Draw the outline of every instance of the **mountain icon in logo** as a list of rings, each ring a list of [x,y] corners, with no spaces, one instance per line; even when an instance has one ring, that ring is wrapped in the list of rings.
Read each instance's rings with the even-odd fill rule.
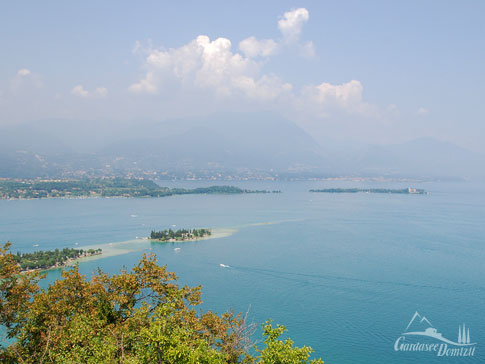
[[[406,335],[425,336],[433,338],[452,345],[459,346],[469,346],[477,344],[475,343],[470,343],[470,331],[466,328],[465,324],[459,326],[458,334],[458,338],[457,342],[455,342],[446,338],[434,328],[430,321],[426,317],[421,315],[416,311],[411,319],[408,324],[402,335]]]
[[[424,316],[422,316],[416,311],[415,313],[409,322],[405,330],[404,329],[405,332],[412,331],[424,331],[429,328],[433,328],[433,326],[429,320]]]

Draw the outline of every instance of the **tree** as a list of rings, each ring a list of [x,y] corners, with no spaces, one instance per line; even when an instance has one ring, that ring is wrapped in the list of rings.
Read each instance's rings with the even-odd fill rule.
[[[315,364],[323,364],[322,359],[314,359],[309,361],[310,356],[313,351],[311,347],[304,346],[303,348],[294,347],[292,339],[287,339],[284,341],[278,339],[286,330],[285,326],[278,325],[274,328],[270,319],[263,326],[263,335],[265,338],[264,342],[266,346],[260,353],[258,363],[263,364],[302,364],[306,363]]]
[[[0,349],[0,362],[8,364],[19,363],[30,364],[37,363],[70,364],[84,363],[109,364],[113,363],[134,364],[162,363],[173,364],[205,363],[217,364],[228,363],[290,364],[323,363],[319,361],[309,361],[311,347],[295,348],[291,340],[278,340],[285,328],[281,326],[273,328],[270,321],[263,325],[266,346],[250,354],[250,337],[253,331],[243,315],[230,312],[219,315],[212,312],[198,313],[194,308],[200,303],[201,287],[178,286],[175,274],[167,271],[165,266],[158,266],[155,255],[143,256],[140,261],[131,271],[123,270],[118,274],[110,276],[98,269],[89,281],[79,271],[77,266],[64,271],[61,279],[56,281],[46,289],[41,289],[37,284],[43,276],[38,273],[21,273],[20,268],[9,251],[10,243],[6,243],[0,250],[0,324],[6,327],[7,336],[15,341]]]

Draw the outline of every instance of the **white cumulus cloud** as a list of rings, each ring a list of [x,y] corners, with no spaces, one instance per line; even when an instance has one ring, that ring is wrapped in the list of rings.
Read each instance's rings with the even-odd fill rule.
[[[83,97],[87,97],[89,96],[89,92],[88,91],[84,89],[82,85],[76,85],[71,91],[72,94],[78,96]]]
[[[278,47],[278,43],[272,39],[267,39],[259,40],[252,36],[245,39],[239,43],[239,48],[246,56],[251,58],[259,56],[266,57],[271,55],[276,52]]]
[[[108,90],[104,87],[99,87],[94,90],[94,91],[90,92],[87,90],[81,85],[77,85],[71,90],[71,94],[72,94],[76,96],[85,98],[90,97],[103,97],[107,96]]]
[[[380,113],[377,107],[366,102],[363,97],[363,86],[360,81],[352,80],[342,84],[336,85],[324,82],[318,85],[308,85],[304,87],[298,99],[299,106],[307,111],[311,111],[317,115],[326,117],[333,112],[345,112],[349,114],[354,114],[369,117],[379,117]]]
[[[315,51],[312,41],[301,43],[300,36],[303,25],[310,18],[307,9],[300,8],[285,13],[277,23],[282,35],[281,40],[265,39],[259,40],[253,36],[246,38],[239,43],[239,50],[232,51],[232,41],[223,37],[212,39],[205,35],[200,35],[188,43],[177,48],[155,48],[150,45],[146,48],[136,43],[134,52],[144,54],[145,60],[143,64],[144,74],[140,79],[129,86],[129,91],[140,94],[162,94],[161,98],[170,97],[178,100],[190,97],[202,98],[225,104],[230,103],[258,102],[264,106],[285,109],[321,117],[325,117],[333,113],[345,113],[370,117],[379,117],[379,111],[377,107],[366,102],[363,97],[363,86],[359,80],[352,80],[338,85],[325,82],[315,85],[306,85],[298,88],[274,74],[264,71],[267,57],[276,55],[281,47],[295,47],[308,57],[314,57]]]
[[[307,57],[312,57],[315,53],[312,41],[302,44],[298,43],[303,24],[310,18],[307,9],[300,8],[285,13],[278,22],[278,26],[283,38],[277,41],[272,39],[258,39],[253,36],[246,38],[239,43],[239,52],[232,51],[232,43],[229,39],[222,37],[211,40],[207,35],[200,35],[190,42],[178,48],[160,49],[150,47],[145,49],[137,40],[133,52],[145,52],[145,75],[128,87],[129,91],[136,93],[142,93],[155,94],[164,89],[189,88],[196,88],[212,91],[218,96],[225,96],[242,95],[252,99],[260,98],[267,99],[275,98],[292,90],[293,86],[289,83],[272,74],[261,74],[262,64],[258,57],[265,58],[276,54],[281,46],[292,44],[300,49],[300,53]]]
[[[278,22],[278,28],[282,34],[285,41],[290,43],[294,43],[298,41],[300,37],[302,29],[304,23],[308,21],[309,17],[309,13],[307,9],[303,8],[299,8],[284,13],[282,17]]]
[[[251,99],[263,101],[276,99],[283,94],[287,94],[291,91],[293,87],[290,83],[286,83],[274,75],[263,75],[260,79],[256,80],[254,78],[242,76],[234,80],[234,86],[243,92],[245,96]]]
[[[154,72],[147,72],[144,78],[137,82],[133,84],[129,87],[129,90],[136,93],[156,93],[158,88],[156,82]]]
[[[362,95],[363,87],[360,81],[352,80],[348,82],[340,85],[333,85],[329,83],[324,82],[319,85],[313,87],[313,96],[318,103],[325,104],[331,103],[334,104],[346,105],[358,103],[362,101]]]
[[[149,69],[143,78],[129,87],[130,91],[141,93],[155,93],[165,86],[176,83],[181,87],[211,91],[220,96],[231,96],[239,93],[254,99],[258,95],[266,99],[273,97],[292,88],[290,84],[280,81],[275,75],[260,75],[261,64],[242,54],[231,51],[232,44],[230,40],[222,37],[212,40],[207,36],[201,35],[189,43],[183,46],[166,50],[156,49],[149,50],[146,56],[146,62],[145,66]],[[260,52],[261,50],[251,50],[247,52]]]
[[[314,57],[315,53],[314,45],[312,41],[308,41],[304,43],[300,43],[300,37],[304,23],[308,21],[309,17],[309,13],[307,9],[303,8],[300,8],[286,12],[278,22],[278,28],[283,38],[277,40],[269,39],[265,39],[259,40],[253,36],[246,38],[239,43],[239,48],[248,58],[261,57],[268,57],[277,53],[280,48],[287,47],[295,47],[299,50],[299,54],[306,58],[310,58]]]

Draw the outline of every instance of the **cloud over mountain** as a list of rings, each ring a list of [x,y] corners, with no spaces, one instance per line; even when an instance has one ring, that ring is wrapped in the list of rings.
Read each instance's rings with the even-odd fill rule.
[[[278,110],[285,109],[294,112],[312,113],[311,117],[327,117],[333,113],[340,112],[375,117],[378,109],[363,100],[363,84],[356,79],[337,85],[325,82],[315,85],[296,86],[273,73],[266,72],[264,66],[269,58],[277,56],[278,52],[285,47],[297,47],[298,52],[310,57],[315,53],[312,42],[301,43],[300,39],[304,25],[309,19],[309,11],[303,7],[283,13],[277,24],[281,35],[281,39],[258,39],[253,36],[243,39],[239,44],[239,52],[232,49],[232,43],[230,39],[222,37],[211,39],[205,35],[200,35],[190,42],[177,48],[143,48],[137,43],[136,52],[144,53],[144,63],[145,75],[129,87],[130,92],[141,94],[160,94],[169,90],[173,98],[179,89],[180,97],[186,97],[186,92],[199,92],[205,96],[210,95],[218,102],[224,103],[228,100],[248,101],[263,105],[268,109]]]

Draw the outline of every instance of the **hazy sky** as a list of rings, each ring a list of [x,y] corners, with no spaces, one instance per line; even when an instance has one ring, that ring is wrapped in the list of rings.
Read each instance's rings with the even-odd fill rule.
[[[0,4],[0,125],[48,118],[118,120],[146,118],[160,120],[173,117],[203,114],[224,110],[274,110],[295,121],[320,140],[329,139],[385,143],[399,142],[422,136],[432,136],[485,152],[485,114],[483,103],[485,92],[485,1],[202,1],[26,1],[16,0]]]

